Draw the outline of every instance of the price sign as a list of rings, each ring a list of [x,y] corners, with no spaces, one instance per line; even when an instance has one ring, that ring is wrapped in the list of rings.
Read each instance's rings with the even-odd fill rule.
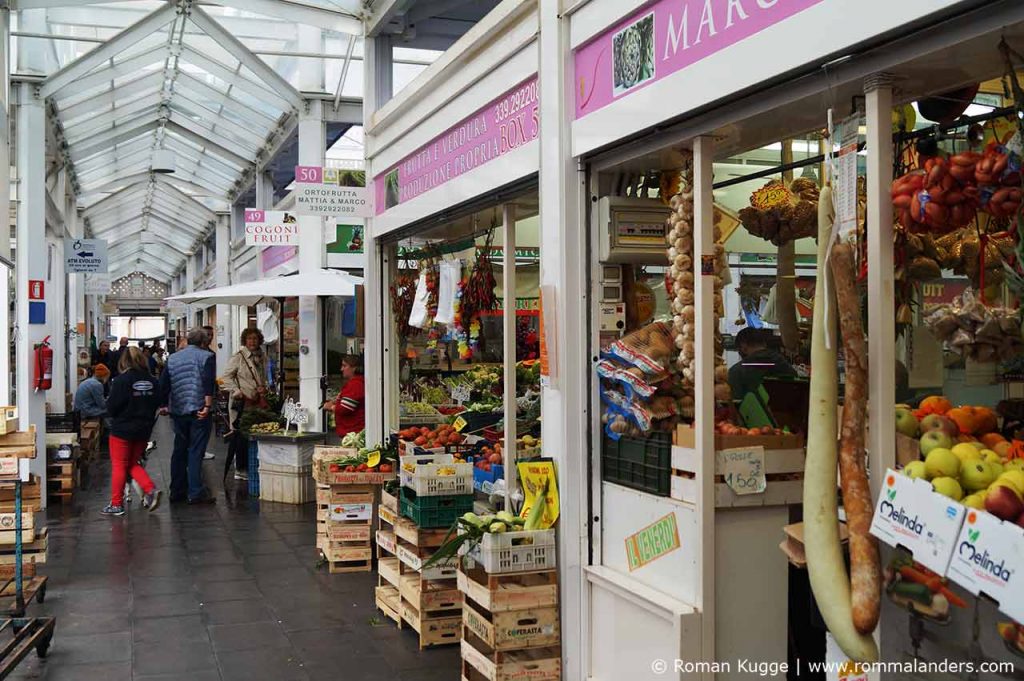
[[[756,447],[728,449],[717,452],[719,473],[723,476],[725,483],[738,495],[758,494],[766,491],[766,481],[764,461],[764,447]]]
[[[451,393],[451,398],[456,404],[461,405],[470,400],[471,396],[471,389],[469,385],[461,383],[452,388]]]
[[[760,188],[751,194],[750,202],[752,207],[762,211],[766,211],[770,209],[787,205],[791,205],[795,203],[795,197],[791,191],[781,183],[771,183]]]
[[[456,432],[461,432],[469,424],[462,416],[458,416],[454,422],[453,426]]]

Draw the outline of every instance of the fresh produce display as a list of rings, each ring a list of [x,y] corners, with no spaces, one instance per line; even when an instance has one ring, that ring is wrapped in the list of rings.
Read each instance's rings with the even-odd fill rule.
[[[903,405],[896,406],[897,431],[905,436],[918,438],[921,459],[906,464],[901,472],[906,476],[931,481],[934,490],[970,508],[986,511],[1005,521],[1014,522],[1024,527],[1024,441],[1006,439],[998,430],[998,416],[989,408],[970,406],[953,407],[950,401],[940,396],[931,396],[923,401],[920,409],[914,411]]]
[[[365,472],[374,472],[388,473],[396,471],[397,450],[381,445],[373,448],[360,448],[353,455],[341,456],[327,462],[331,472],[344,472],[348,473]]]
[[[778,428],[767,426],[748,428],[734,424],[731,420],[717,420],[715,426],[715,433],[730,436],[778,436],[791,433],[787,428]]]
[[[492,229],[488,234],[484,247],[478,249],[475,263],[461,291],[460,304],[460,312],[463,324],[475,322],[479,324],[480,313],[496,309],[497,305],[497,299],[494,291],[497,284],[490,258],[491,246],[494,233]]]
[[[943,622],[950,618],[950,606],[966,608],[968,603],[950,587],[948,581],[913,560],[911,556],[904,551],[896,551],[885,572],[886,590],[890,598],[902,608],[910,607],[918,614],[936,621]]]
[[[1018,310],[1007,307],[987,306],[969,287],[951,303],[935,307],[927,316],[924,321],[938,340],[963,356],[981,362],[992,362],[1009,359],[1024,351],[1024,344],[1022,340]]]
[[[696,364],[695,348],[696,312],[694,297],[694,242],[693,161],[692,152],[684,151],[678,193],[672,196],[669,203],[672,210],[668,219],[667,254],[670,267],[666,287],[671,298],[671,308],[673,313],[672,330],[675,347],[679,352],[674,366],[681,376],[681,394],[679,398],[679,412],[683,419],[692,420],[694,416]],[[713,231],[714,253],[714,285],[713,302],[715,319],[720,319],[724,314],[724,301],[722,289],[728,268],[724,245],[720,244],[721,230],[716,222]],[[716,323],[715,328],[715,399],[726,402],[732,397],[728,382],[728,371],[723,358],[723,347],[719,328]]]
[[[978,290],[985,289],[985,298],[992,299],[998,298],[999,286],[1005,279],[1004,262],[1008,262],[1014,255],[1014,240],[1007,231],[985,231],[980,227],[973,225],[936,237],[928,233],[915,234],[902,230],[900,234],[902,265],[897,273],[898,277],[909,276],[912,281],[919,282],[940,278],[943,270],[950,270],[957,274],[967,276]]]
[[[251,425],[248,430],[248,434],[273,434],[281,431],[281,425],[276,421],[269,421],[271,422],[258,423]]]
[[[839,467],[843,502],[849,534],[850,574],[854,627],[862,634],[870,634],[877,626],[880,614],[881,568],[877,539],[870,533],[874,508],[867,475],[865,444],[866,439],[868,390],[867,345],[862,322],[860,298],[856,285],[857,272],[853,244],[840,241],[831,248],[830,263],[835,287],[840,329],[843,341],[846,376],[839,455]]]
[[[774,179],[751,196],[751,206],[741,209],[738,215],[743,226],[752,234],[779,246],[798,239],[814,236],[817,228],[817,205],[819,197],[819,190],[816,182],[807,178],[797,178],[788,187]],[[762,205],[758,195],[770,194],[772,198],[770,207]]]
[[[435,415],[439,413],[432,405],[424,402],[402,402],[400,406],[401,415],[406,416],[424,416]]]
[[[602,387],[601,397],[604,408],[602,416],[606,434],[614,440],[624,435],[637,437],[652,431],[665,431],[674,428],[678,411],[678,399],[674,382],[670,380],[669,368],[672,362],[673,348],[670,329],[666,323],[656,322],[629,334],[613,344],[603,354],[597,368]]]
[[[1003,144],[994,140],[987,145],[983,153],[965,151],[948,156],[937,153],[931,156],[921,155],[918,161],[920,167],[909,172],[894,180],[891,190],[892,199],[901,225],[910,232],[944,234],[971,223],[978,211],[982,211],[999,220],[1008,220],[1016,215],[1021,203],[1020,157],[1013,149],[1020,146],[1008,138]]]
[[[490,471],[493,465],[502,465],[504,460],[503,457],[503,448],[501,443],[497,443],[492,446],[486,445],[481,448],[477,458],[474,463],[474,467],[484,471]]]
[[[826,343],[826,324],[835,317],[832,293],[826,286],[819,286],[814,302],[811,350],[811,363],[815,369],[811,374],[807,442],[803,494],[804,542],[808,573],[812,591],[825,624],[844,653],[854,662],[875,662],[879,656],[878,647],[872,635],[862,633],[855,627],[850,579],[847,571],[839,531],[836,485],[838,458],[836,435],[838,431],[838,379],[836,342]],[[833,218],[831,190],[827,185],[821,192],[818,211],[818,269],[824,271],[828,254]]]
[[[411,427],[398,431],[399,449],[404,455],[407,442],[426,449],[432,449],[461,444],[466,441],[466,436],[456,431],[451,424],[444,424],[434,428],[422,427]]]
[[[342,438],[341,446],[350,448],[361,449],[365,449],[365,430],[361,430],[361,431],[349,433]]]
[[[421,329],[409,325],[409,321],[415,299],[417,282],[417,277],[411,274],[399,274],[390,287],[390,294],[392,313],[395,320],[397,337],[401,343],[419,334]]]

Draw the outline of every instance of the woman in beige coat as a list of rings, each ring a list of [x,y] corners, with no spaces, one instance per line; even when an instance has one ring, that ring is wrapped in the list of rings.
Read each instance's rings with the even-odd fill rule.
[[[223,386],[229,393],[229,417],[232,431],[225,471],[225,477],[231,461],[235,461],[236,472],[235,477],[241,480],[247,479],[248,451],[248,438],[243,435],[239,429],[239,421],[245,409],[267,408],[266,363],[262,348],[264,342],[262,333],[254,328],[247,328],[242,332],[240,340],[241,348],[230,359],[222,378]]]

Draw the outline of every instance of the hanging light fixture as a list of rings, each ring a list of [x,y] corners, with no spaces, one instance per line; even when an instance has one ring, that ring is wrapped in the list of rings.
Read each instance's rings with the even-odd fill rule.
[[[176,161],[174,153],[170,150],[166,149],[156,149],[153,154],[151,168],[153,172],[165,174],[174,173],[176,168]]]

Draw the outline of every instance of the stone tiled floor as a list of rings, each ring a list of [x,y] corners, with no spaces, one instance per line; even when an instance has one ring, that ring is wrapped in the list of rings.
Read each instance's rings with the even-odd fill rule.
[[[68,509],[55,506],[49,511],[49,591],[44,605],[33,605],[30,614],[51,614],[58,617],[54,641],[46,661],[30,654],[11,678],[56,681],[141,681],[146,680],[245,681],[436,681],[460,678],[457,645],[419,652],[414,633],[398,629],[373,608],[374,574],[331,575],[316,566],[313,505],[294,506],[249,500],[243,488],[228,480],[226,494],[219,484],[224,450],[210,441],[217,458],[206,464],[206,477],[217,491],[218,503],[211,507],[169,506],[166,502],[152,515],[133,503],[124,517],[111,519],[97,514],[109,498],[109,466],[104,466]],[[147,467],[155,482],[166,491],[172,438],[163,419],[156,431],[158,446]]]

